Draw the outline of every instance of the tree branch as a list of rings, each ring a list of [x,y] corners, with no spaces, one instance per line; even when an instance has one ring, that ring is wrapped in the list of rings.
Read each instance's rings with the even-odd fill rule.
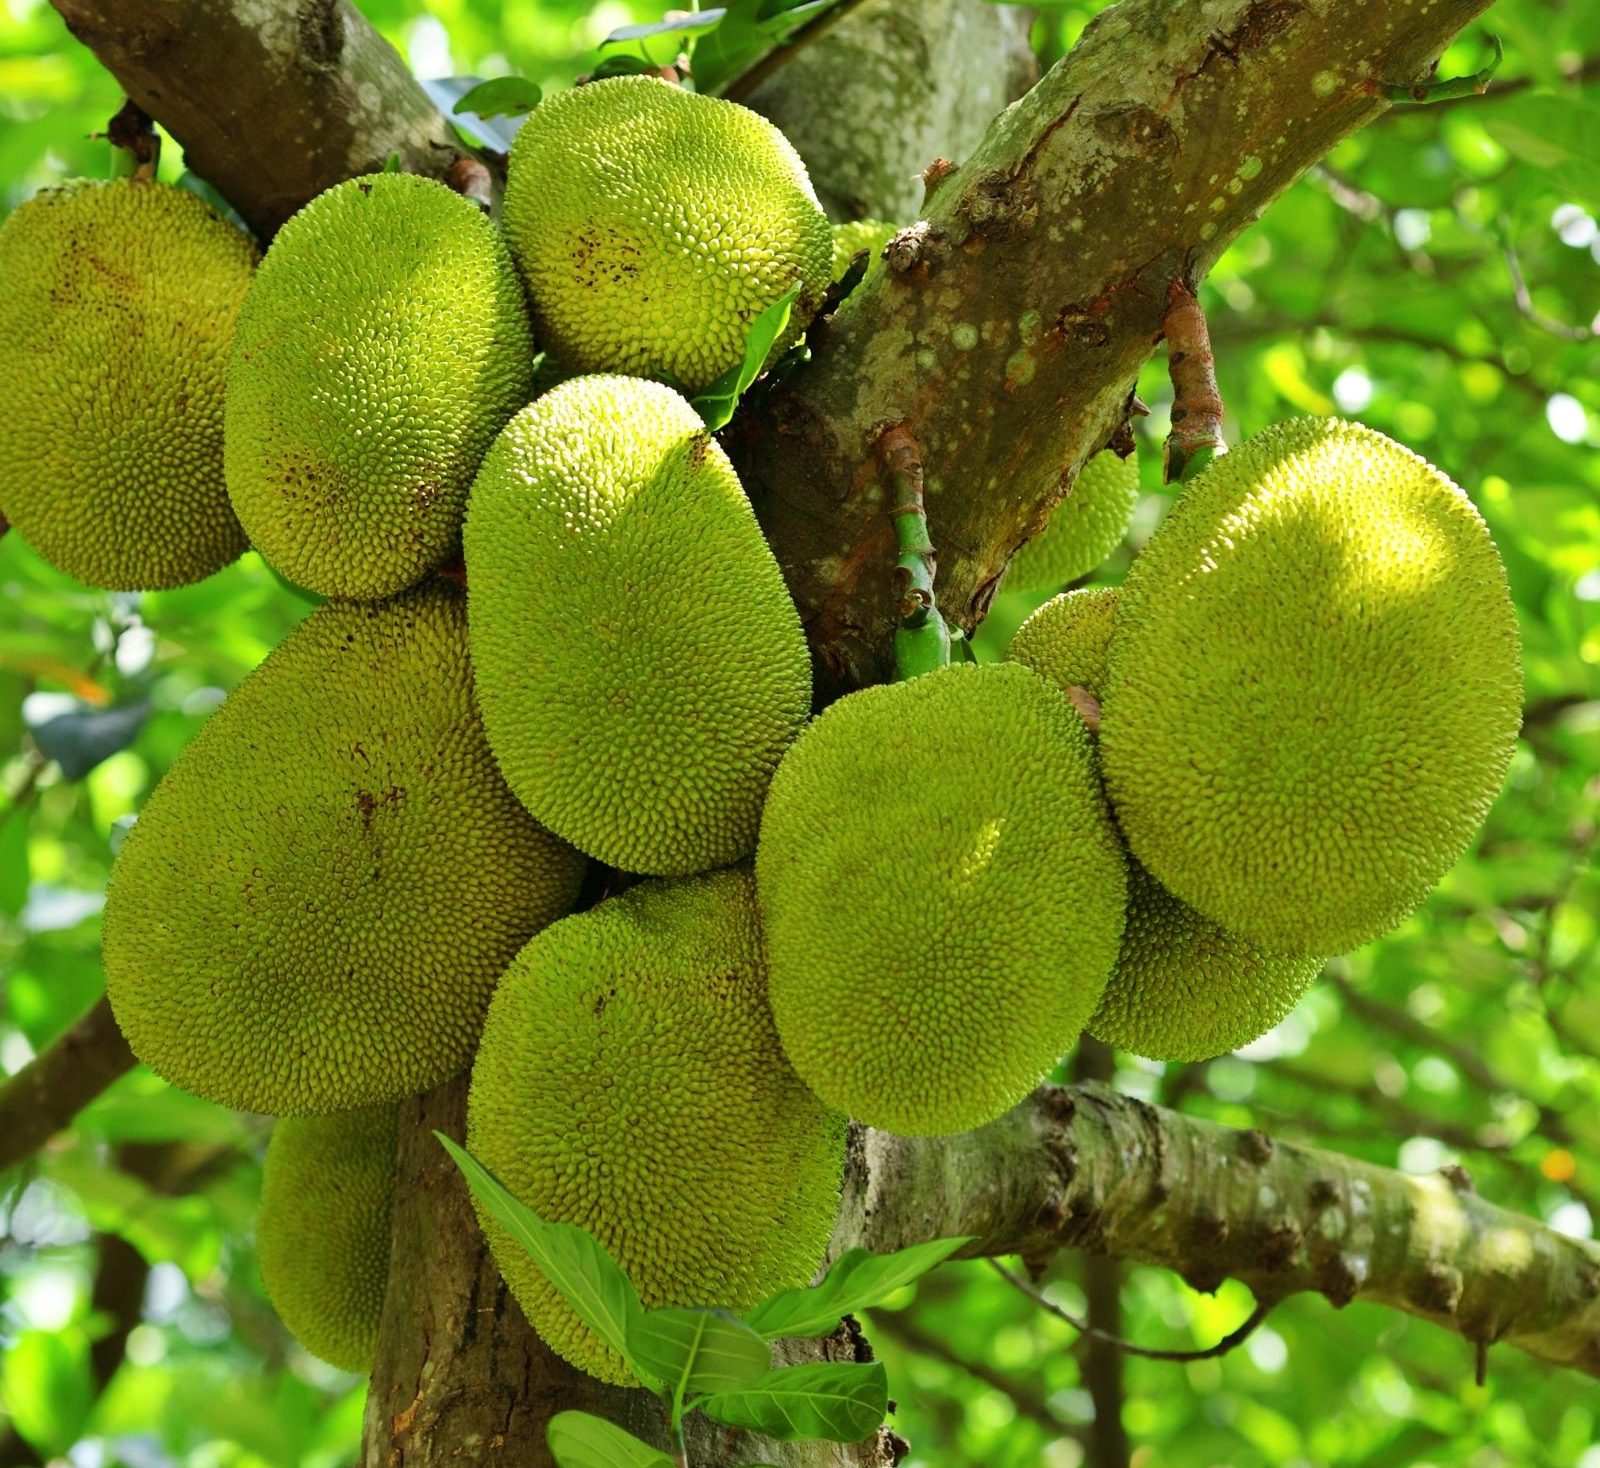
[[[1048,1086],[1007,1116],[976,1132],[940,1139],[906,1139],[866,1130],[855,1137],[834,1253],[858,1244],[886,1251],[928,1238],[973,1235],[967,1255],[1019,1254],[1034,1260],[1066,1246],[1177,1270],[1195,1289],[1212,1290],[1226,1277],[1238,1278],[1267,1306],[1304,1290],[1321,1293],[1338,1307],[1360,1298],[1426,1318],[1477,1343],[1504,1342],[1546,1361],[1600,1377],[1600,1246],[1559,1234],[1478,1197],[1458,1170],[1421,1177],[1166,1111],[1093,1083],[1068,1089]]]
[[[164,125],[184,150],[188,166],[218,189],[263,240],[311,197],[348,177],[380,170],[391,153],[399,153],[404,170],[442,178],[456,159],[468,152],[392,48],[347,0],[306,0],[301,5],[254,0],[51,0],[73,34],[92,50],[135,102]]]
[[[114,1020],[108,1001],[103,997],[42,1053],[0,1085],[0,1172],[28,1157],[74,1118],[79,1111],[135,1065],[135,1059]]]
[[[731,435],[738,465],[809,628],[823,697],[888,676],[892,635],[892,537],[870,447],[888,424],[903,424],[921,446],[928,475],[932,531],[940,556],[939,606],[968,632],[981,620],[1012,552],[1121,421],[1132,382],[1159,335],[1173,279],[1195,283],[1226,245],[1332,145],[1385,110],[1376,87],[1421,79],[1454,34],[1487,6],[1489,0],[1217,0],[1200,25],[1191,0],[1126,0],[1096,17],[1073,52],[992,126],[970,162],[935,184],[923,220],[890,245],[890,270],[872,271],[813,343],[813,361],[789,375]]]

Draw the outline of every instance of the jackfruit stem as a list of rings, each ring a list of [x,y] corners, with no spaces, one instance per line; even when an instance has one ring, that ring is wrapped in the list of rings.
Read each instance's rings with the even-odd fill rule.
[[[898,594],[899,622],[895,636],[896,678],[901,681],[948,666],[950,658],[950,632],[936,606],[935,585],[937,558],[927,524],[923,495],[923,470],[917,441],[901,424],[888,430],[879,441],[879,457],[889,476],[892,492],[889,514],[894,527],[898,553],[894,573]]]
[[[1169,283],[1169,307],[1162,327],[1169,349],[1169,374],[1174,390],[1170,430],[1164,449],[1164,478],[1167,483],[1189,482],[1215,458],[1227,451],[1221,428],[1225,408],[1216,381],[1214,360],[1204,313],[1192,288],[1179,277]]]

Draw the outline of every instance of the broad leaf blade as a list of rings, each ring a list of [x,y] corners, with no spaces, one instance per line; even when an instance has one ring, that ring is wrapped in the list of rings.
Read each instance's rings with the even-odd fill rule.
[[[524,115],[537,106],[542,96],[542,90],[537,84],[518,76],[505,76],[480,82],[464,92],[451,109],[454,115],[472,114],[481,119]]]
[[[673,1459],[602,1418],[581,1411],[564,1411],[553,1416],[547,1427],[547,1443],[559,1468],[673,1468]]]
[[[766,1338],[819,1336],[834,1330],[843,1315],[875,1305],[897,1290],[916,1281],[971,1240],[967,1237],[929,1241],[884,1256],[862,1249],[851,1250],[839,1258],[817,1286],[780,1293],[748,1313],[744,1320],[754,1331]]]
[[[462,1171],[474,1196],[528,1254],[581,1320],[609,1347],[630,1363],[648,1386],[647,1372],[638,1372],[628,1348],[630,1329],[645,1313],[632,1283],[600,1243],[580,1227],[547,1221],[514,1197],[485,1167],[449,1138],[438,1132],[434,1133]]]
[[[787,328],[793,306],[801,290],[798,281],[780,298],[758,315],[752,323],[741,363],[722,374],[691,402],[710,431],[714,432],[729,423],[740,399],[759,374],[774,344]]]
[[[700,1309],[660,1309],[646,1312],[629,1328],[628,1355],[643,1369],[653,1374],[675,1398],[686,1400],[695,1395],[736,1390],[760,1379],[771,1370],[771,1350],[766,1340],[726,1312]]]
[[[699,1402],[699,1408],[718,1422],[762,1433],[777,1440],[823,1439],[842,1443],[859,1442],[881,1424],[888,1409],[887,1375],[882,1362],[860,1364],[823,1362],[773,1370],[748,1388],[708,1396]]]
[[[655,22],[624,25],[610,32],[600,43],[601,47],[641,40],[660,34],[679,32],[702,32],[711,30],[720,25],[727,13],[727,7],[713,7]]]

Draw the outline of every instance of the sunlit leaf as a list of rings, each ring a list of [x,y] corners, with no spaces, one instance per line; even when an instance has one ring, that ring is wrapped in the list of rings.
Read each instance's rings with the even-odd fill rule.
[[[881,1424],[888,1408],[888,1381],[883,1363],[843,1363],[823,1362],[773,1370],[746,1388],[711,1395],[699,1403],[700,1409],[717,1421],[765,1434],[779,1440],[824,1439],[837,1442],[857,1442]]]

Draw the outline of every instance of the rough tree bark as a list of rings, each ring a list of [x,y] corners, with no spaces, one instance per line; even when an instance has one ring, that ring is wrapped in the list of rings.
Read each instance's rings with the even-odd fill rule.
[[[1022,10],[978,0],[867,0],[818,41],[795,54],[779,72],[738,99],[773,120],[801,153],[823,205],[835,220],[870,218],[908,222],[916,217],[922,198],[921,171],[938,156],[962,161],[978,146],[991,120],[1032,83],[1035,69],[1027,35],[1031,17]]]
[[[939,554],[937,593],[946,617],[970,631],[982,617],[1011,555],[1069,489],[1078,468],[1118,427],[1138,369],[1154,349],[1174,276],[1196,279],[1279,192],[1337,142],[1387,108],[1375,85],[1417,79],[1486,0],[1127,0],[1099,14],[1074,50],[996,123],[970,161],[934,185],[922,219],[889,247],[890,270],[873,271],[814,343],[814,357],[744,421],[734,457],[806,620],[824,696],[889,676],[892,642],[892,529],[884,511],[874,449],[889,427],[905,428],[921,446],[931,533]]]
[[[824,696],[884,675],[889,650],[891,535],[876,477],[875,445],[889,426],[905,427],[921,448],[940,559],[940,601],[963,627],[979,621],[1006,562],[1120,420],[1135,372],[1153,349],[1173,276],[1195,279],[1275,195],[1338,140],[1385,107],[1375,84],[1413,81],[1488,0],[1126,0],[1094,22],[1078,49],[992,127],[964,167],[934,180],[925,214],[814,340],[814,360],[740,418],[730,439],[809,628]],[[865,1131],[854,1136],[834,1249],[971,1233],[970,1252],[1044,1255],[1070,1245],[1173,1268],[1199,1286],[1239,1277],[1270,1302],[1300,1290],[1379,1301],[1434,1320],[1476,1341],[1503,1340],[1544,1358],[1600,1375],[1600,1252],[1493,1207],[1446,1179],[1421,1179],[1211,1126],[1091,1086],[1042,1092],[991,1127],[956,1138],[917,1142]],[[382,42],[340,1],[54,0],[77,32],[189,152],[191,163],[264,231],[321,188],[400,150],[408,166],[440,174],[456,154],[443,124]],[[588,1404],[648,1429],[653,1407],[575,1376],[543,1351],[507,1298],[471,1221],[462,1186],[428,1136],[433,1125],[460,1135],[460,1083],[414,1102],[402,1144],[393,1276],[369,1414],[368,1463],[393,1468],[466,1460],[546,1464],[541,1424],[553,1408]],[[760,1449],[768,1463],[883,1465],[894,1447],[884,1439],[858,1449]],[[747,1461],[752,1448],[720,1439],[700,1445],[709,1464]],[[820,79],[807,86],[824,111],[835,89]]]
[[[96,54],[136,103],[163,124],[183,149],[189,167],[219,190],[263,241],[311,197],[345,178],[382,169],[390,153],[400,153],[403,169],[442,178],[465,149],[396,53],[348,0],[69,0],[52,0],[73,34]]]

